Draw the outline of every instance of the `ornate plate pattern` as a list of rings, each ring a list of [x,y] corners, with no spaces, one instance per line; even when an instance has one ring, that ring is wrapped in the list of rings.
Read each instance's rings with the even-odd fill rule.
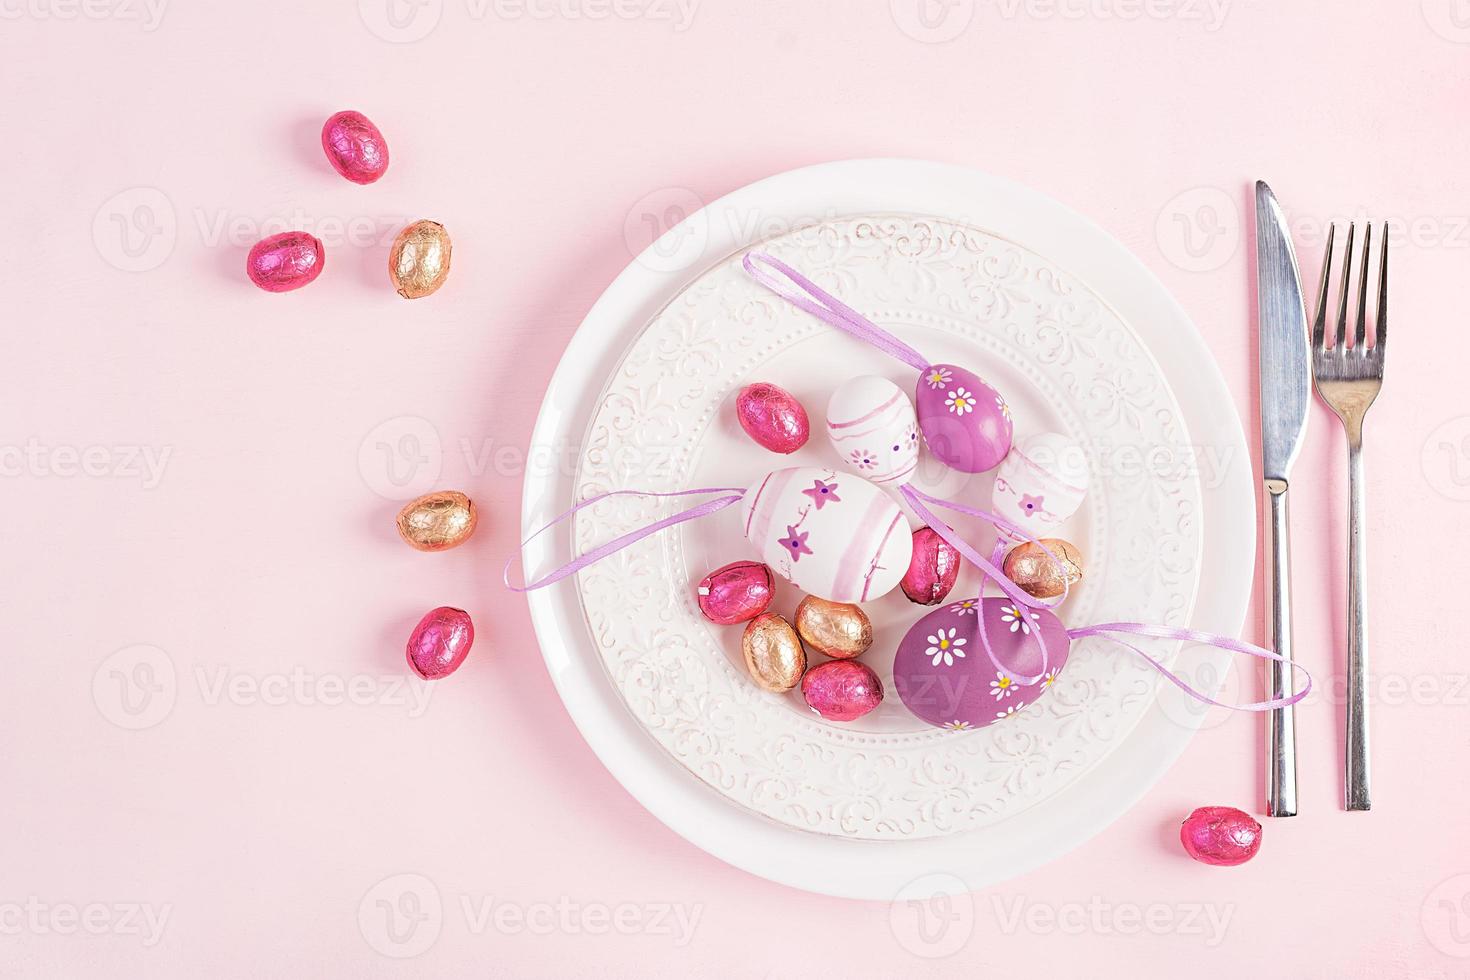
[[[797,693],[778,697],[758,691],[739,664],[739,628],[709,625],[694,604],[692,583],[713,564],[754,556],[735,526],[737,507],[639,542],[581,573],[576,583],[590,635],[630,712],[661,748],[716,791],[751,811],[801,830],[866,840],[922,839],[982,828],[1053,796],[1114,750],[1147,710],[1159,679],[1149,666],[1121,648],[1093,638],[1076,644],[1066,669],[1046,697],[997,725],[969,733],[930,729],[908,715],[889,685],[892,651],[903,630],[927,611],[895,593],[868,608],[880,633],[866,659],[890,687],[880,711],[851,725],[830,724],[807,712]],[[762,246],[933,357],[975,365],[1015,403],[1022,388],[1029,415],[1017,414],[1017,439],[1044,428],[1066,432],[1086,448],[1093,488],[1064,535],[1084,547],[1088,577],[1060,613],[1070,627],[1108,619],[1187,625],[1198,581],[1200,490],[1181,413],[1158,365],[1130,328],[1084,284],[1042,257],[976,228],[924,216],[884,214],[823,222],[765,241]],[[701,274],[650,322],[623,356],[597,400],[576,470],[579,499],[612,489],[668,490],[749,483],[781,465],[840,465],[820,432],[826,395],[849,376],[880,371],[912,391],[913,374],[777,298],[747,278],[734,254]],[[785,365],[808,363],[817,343],[844,359],[811,377],[805,402],[813,420],[813,441],[792,457],[757,455],[723,422],[737,388]],[[573,533],[578,552],[674,512],[674,503],[619,497],[579,513]],[[917,483],[953,496],[954,480],[930,463]],[[984,507],[991,476],[961,486],[965,500]],[[1178,644],[1141,641],[1166,661]],[[951,598],[974,594],[971,578]],[[789,615],[795,598],[773,608]]]

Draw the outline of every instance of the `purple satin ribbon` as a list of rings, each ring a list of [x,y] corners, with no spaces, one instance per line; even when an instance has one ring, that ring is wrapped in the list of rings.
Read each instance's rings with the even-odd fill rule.
[[[827,292],[787,264],[765,252],[748,252],[743,259],[743,268],[754,280],[797,307],[923,372],[931,363],[916,350]],[[762,265],[773,269],[800,288],[801,292],[792,289],[778,277],[763,269]]]
[[[503,583],[513,591],[524,593],[556,583],[635,542],[669,527],[714,513],[743,499],[746,488],[714,487],[671,492],[655,492],[628,490],[617,490],[600,494],[583,501],[554,518],[523,541],[518,552],[507,561],[503,574]],[[511,568],[525,546],[541,534],[562,522],[584,508],[615,496],[630,496],[664,498],[713,494],[725,495],[680,512],[605,543],[559,567],[537,581],[521,586],[512,585],[509,579]]]
[[[1271,650],[1227,636],[1189,629],[1130,622],[1116,622],[1066,630],[1071,640],[1095,636],[1118,644],[1137,654],[1188,695],[1206,704],[1244,711],[1266,711],[1293,705],[1307,696],[1312,689],[1312,677],[1305,668]],[[1117,634],[1193,642],[1270,661],[1285,662],[1304,677],[1304,686],[1292,695],[1243,705],[1232,705],[1217,701],[1191,686],[1138,646],[1120,638]],[[1064,593],[1050,604],[1021,591],[998,566],[1005,547],[998,541],[990,559],[984,558],[926,506],[925,502],[986,521],[1038,545],[1054,561],[1061,562],[1045,545],[1016,525],[994,514],[956,502],[936,498],[905,484],[899,492],[915,513],[948,543],[980,570],[985,580],[992,582],[1020,607],[1053,609],[1067,598],[1068,588],[1064,581]],[[998,671],[1013,676],[1013,672],[1000,664],[991,648],[983,614],[978,620],[982,647]],[[1042,654],[1042,674],[1032,678],[1015,678],[1020,684],[1032,684],[1045,675],[1048,658],[1045,640],[1038,629],[1035,634]]]

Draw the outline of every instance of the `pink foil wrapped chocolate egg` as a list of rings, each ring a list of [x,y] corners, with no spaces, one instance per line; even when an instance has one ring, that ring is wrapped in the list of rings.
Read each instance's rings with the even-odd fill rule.
[[[737,561],[723,566],[706,575],[698,584],[696,591],[699,608],[706,618],[715,624],[728,625],[749,621],[767,610],[773,598],[774,580],[770,568],[761,562],[749,561]]]
[[[1007,719],[1044,696],[1065,666],[1071,641],[1062,623],[1049,610],[1018,607],[1007,597],[991,597],[953,602],[921,618],[901,640],[894,662],[894,684],[903,703],[919,718],[938,727],[961,730],[983,727]],[[987,655],[979,637],[982,616],[999,669]],[[1047,657],[1044,666],[1037,633],[1045,639]]]
[[[919,427],[931,454],[951,468],[968,473],[984,472],[998,465],[1011,448],[1013,429],[1010,409],[998,391],[974,373],[953,364],[936,364],[929,367],[919,376],[915,401]]]
[[[795,397],[776,385],[762,382],[745,386],[737,395],[736,404],[737,419],[742,428],[753,440],[770,451],[782,454],[789,454],[801,448],[809,439],[810,425],[806,410]]]
[[[389,153],[387,143],[379,129],[360,112],[348,110],[336,113],[327,119],[321,131],[321,140],[324,152],[336,171],[351,182],[367,185],[377,180],[385,173],[389,163]]]
[[[900,584],[906,596],[913,602],[923,605],[935,605],[944,600],[955,585],[962,562],[959,552],[930,527],[922,527],[915,531],[912,538],[913,546],[910,565]]]
[[[835,721],[852,721],[870,712],[882,702],[884,693],[881,681],[869,667],[856,660],[833,660],[808,670],[801,680],[802,695],[809,707],[824,719]]]
[[[469,614],[463,610],[450,607],[437,607],[423,617],[413,631],[407,645],[407,661],[414,672],[424,679],[432,680],[448,676],[460,667],[470,650],[474,639],[474,628]]]
[[[255,285],[266,291],[277,293],[299,289],[315,280],[324,268],[324,250],[321,241],[308,233],[299,231],[289,231],[268,237],[256,243],[250,250],[247,257],[247,274]]]
[[[1205,864],[1217,866],[1234,866],[1242,864],[1254,857],[1261,846],[1262,825],[1244,811],[1231,807],[1208,806],[1195,809],[1184,821],[1181,827],[1180,838],[1185,850],[1191,858]]]

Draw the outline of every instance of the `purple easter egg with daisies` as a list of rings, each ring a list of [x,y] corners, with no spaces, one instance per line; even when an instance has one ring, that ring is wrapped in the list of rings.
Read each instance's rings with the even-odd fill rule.
[[[906,574],[912,556],[912,536],[907,520],[895,501],[875,485],[855,475],[825,468],[793,467],[772,472],[749,487],[744,494],[740,517],[745,535],[766,565],[803,591],[836,602],[862,602],[878,598],[893,589]]]
[[[992,469],[1003,460],[1011,448],[1013,431],[1010,408],[998,391],[973,372],[952,364],[935,364],[922,371],[917,385],[915,401],[919,427],[932,454],[947,466],[963,472],[976,473]]]
[[[931,725],[957,731],[984,727],[1009,718],[1045,695],[1065,667],[1071,642],[1061,621],[1047,609],[1020,607],[1004,596],[950,602],[916,622],[900,643],[894,664],[894,685],[903,703],[918,717]],[[993,652],[1002,669],[998,670],[980,642],[980,619],[982,615]],[[1045,639],[1047,656],[1044,665],[1038,635]]]

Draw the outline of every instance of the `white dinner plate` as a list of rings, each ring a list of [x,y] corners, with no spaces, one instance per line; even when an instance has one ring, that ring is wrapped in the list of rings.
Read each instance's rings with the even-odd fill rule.
[[[1061,530],[1085,555],[1087,576],[1060,613],[1068,627],[1129,619],[1236,634],[1248,600],[1254,559],[1254,500],[1244,437],[1225,385],[1191,322],[1153,276],[1119,244],[1080,216],[1019,185],[961,168],[913,161],[873,160],[826,164],[772,177],[728,195],[668,231],[614,281],[575,334],[551,382],[533,437],[538,457],[571,462],[527,474],[523,516],[528,534],[578,501],[608,489],[672,490],[749,484],[781,465],[840,466],[821,429],[827,397],[845,379],[880,373],[912,392],[914,371],[795,309],[745,276],[739,257],[754,244],[777,255],[935,360],[973,366],[1004,394],[1015,415],[1017,439],[1042,431],[1065,431],[1087,450],[1093,484],[1083,508]],[[867,605],[877,639],[865,657],[891,692],[879,710],[851,724],[826,723],[806,709],[798,694],[766,695],[748,681],[740,655],[740,627],[716,627],[699,616],[692,585],[709,569],[754,554],[732,509],[667,530],[528,598],[551,676],[581,732],[611,772],[661,821],[716,856],[769,879],[828,894],[890,900],[915,880],[942,873],[972,889],[1016,875],[1085,841],[1131,805],[1179,754],[1204,715],[1134,655],[1095,638],[1076,643],[1063,674],[1042,700],[992,726],[961,733],[928,728],[892,694],[891,662],[902,632],[927,611],[895,592]],[[618,535],[666,516],[689,502],[621,497],[596,505],[526,547],[525,569],[533,577]],[[774,381],[800,398],[814,421],[812,441],[788,458],[758,448],[734,423],[734,392],[754,380]],[[1147,640],[1144,645],[1207,690],[1225,676],[1228,654]],[[992,477],[954,474],[926,457],[917,482],[930,492],[985,507]],[[800,593],[782,586],[772,609],[790,616]],[[979,576],[967,569],[951,600],[975,595]],[[992,539],[979,526],[960,525],[982,546]]]

